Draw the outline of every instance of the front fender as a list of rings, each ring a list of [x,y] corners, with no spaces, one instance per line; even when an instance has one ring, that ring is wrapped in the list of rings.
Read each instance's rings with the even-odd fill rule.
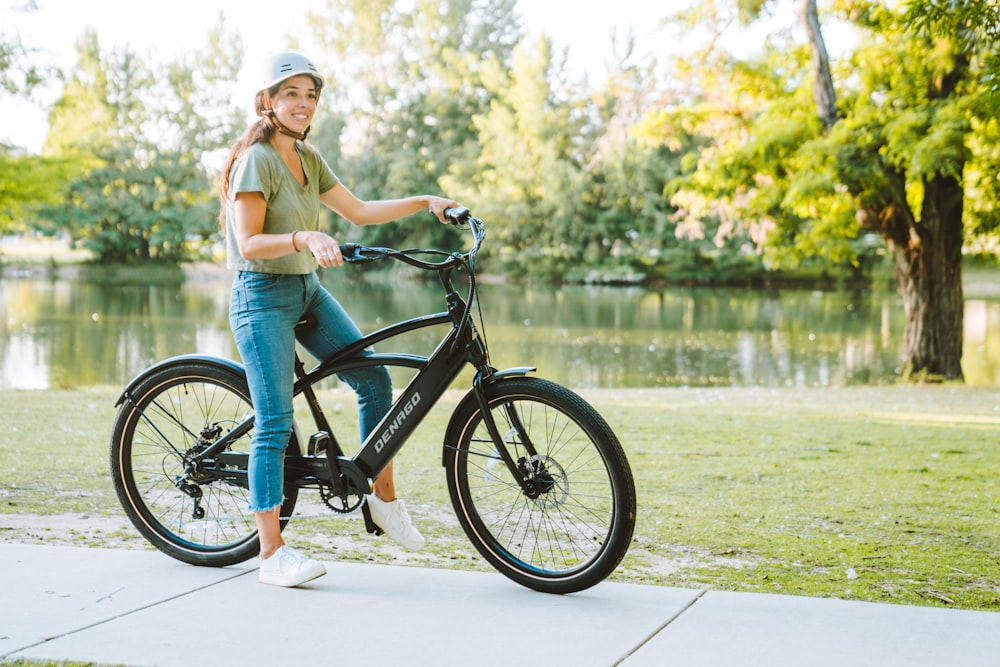
[[[187,354],[169,358],[156,363],[142,371],[129,382],[114,404],[115,408],[122,404],[126,397],[136,386],[155,373],[167,368],[178,365],[182,365],[194,362],[215,366],[227,370],[234,371],[241,374],[246,374],[243,365],[232,360],[214,356],[195,354]]]
[[[464,415],[478,407],[475,389],[470,389],[463,397],[453,412],[446,430],[443,444],[442,457],[442,465],[446,465],[446,460],[449,449],[456,446],[463,427],[462,420]],[[505,378],[523,376],[535,371],[537,367],[521,366],[502,370],[494,373],[488,378],[484,380],[484,386],[488,386]]]

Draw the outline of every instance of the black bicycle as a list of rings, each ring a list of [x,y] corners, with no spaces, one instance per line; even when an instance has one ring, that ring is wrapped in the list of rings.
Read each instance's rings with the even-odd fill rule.
[[[419,249],[401,250],[346,244],[341,248],[348,262],[370,262],[388,257],[439,275],[448,311],[401,321],[372,333],[308,371],[297,356],[295,394],[304,396],[317,429],[305,443],[297,424],[288,444],[285,462],[285,499],[281,509],[282,529],[292,517],[300,489],[313,488],[332,511],[345,514],[362,509],[368,532],[379,533],[363,501],[376,478],[403,446],[412,432],[468,363],[476,370],[471,388],[454,410],[444,435],[443,458],[450,497],[461,527],[483,557],[502,574],[529,588],[553,594],[581,591],[603,580],[617,567],[629,547],[635,524],[636,494],[631,470],[619,440],[600,414],[577,394],[553,382],[529,376],[532,366],[498,370],[491,366],[486,342],[473,320],[473,304],[477,302],[475,259],[485,236],[485,224],[461,208],[446,211],[450,223],[471,229],[473,245],[465,254]],[[115,489],[128,517],[147,540],[170,556],[194,565],[223,566],[245,561],[260,553],[253,513],[249,511],[247,466],[254,416],[243,366],[233,361],[204,355],[183,355],[157,363],[131,381],[117,400],[110,456]],[[346,457],[317,399],[314,384],[340,372],[370,366],[405,367],[416,371],[387,414],[353,458]],[[365,348],[422,328],[449,324],[450,328],[429,357],[401,353],[364,355]],[[458,272],[467,274],[468,292],[463,298],[452,284]]]

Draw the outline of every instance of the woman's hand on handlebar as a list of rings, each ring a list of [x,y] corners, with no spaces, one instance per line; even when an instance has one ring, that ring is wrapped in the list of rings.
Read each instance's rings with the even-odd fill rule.
[[[298,232],[297,238],[300,245],[304,239],[309,250],[313,255],[321,267],[329,267],[340,266],[344,263],[344,259],[341,250],[337,241],[326,233],[315,231],[309,231],[305,232]]]
[[[451,222],[445,215],[445,210],[448,209],[460,207],[460,204],[452,200],[446,198],[434,196],[428,196],[428,210],[434,215],[443,223],[450,224]]]

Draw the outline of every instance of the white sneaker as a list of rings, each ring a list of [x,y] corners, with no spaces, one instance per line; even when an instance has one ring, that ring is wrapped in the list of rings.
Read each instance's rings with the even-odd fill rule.
[[[368,494],[366,498],[374,523],[380,527],[389,537],[402,546],[410,550],[420,550],[425,544],[425,539],[413,525],[402,500],[398,498],[390,502],[383,501],[374,494]]]
[[[286,545],[281,547],[268,558],[260,560],[259,579],[260,583],[286,587],[293,587],[327,574],[323,563],[309,558],[297,551]]]

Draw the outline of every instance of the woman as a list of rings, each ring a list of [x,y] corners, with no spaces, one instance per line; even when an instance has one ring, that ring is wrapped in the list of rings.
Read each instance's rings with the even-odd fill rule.
[[[298,332],[298,341],[317,359],[324,359],[361,337],[359,328],[317,279],[316,269],[342,266],[343,258],[337,241],[319,229],[322,204],[356,225],[383,224],[427,209],[444,222],[443,211],[458,203],[434,195],[364,202],[353,195],[337,178],[320,154],[305,141],[324,82],[313,63],[298,52],[284,52],[268,60],[262,89],[256,94],[255,105],[259,118],[233,147],[221,176],[222,218],[226,234],[227,266],[239,272],[233,283],[229,321],[246,369],[256,419],[249,464],[250,509],[254,512],[260,539],[260,582],[282,586],[295,586],[325,574],[325,566],[285,545],[280,530],[284,453],[291,434],[293,414],[293,370],[297,323],[309,315],[309,329]],[[391,464],[374,483],[374,493],[366,497],[374,522],[392,538],[407,548],[419,549],[425,541],[409,519],[402,500],[396,499]],[[389,374],[382,366],[343,373],[339,377],[357,392],[362,442],[387,412],[392,400]]]

